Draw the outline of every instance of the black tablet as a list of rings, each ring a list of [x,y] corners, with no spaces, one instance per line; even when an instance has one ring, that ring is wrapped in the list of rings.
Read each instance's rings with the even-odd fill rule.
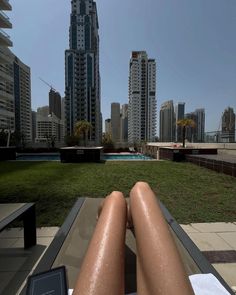
[[[66,274],[65,266],[61,266],[50,270],[45,272],[40,273],[35,275],[32,275],[28,277],[26,294],[29,295],[67,295],[68,293]]]

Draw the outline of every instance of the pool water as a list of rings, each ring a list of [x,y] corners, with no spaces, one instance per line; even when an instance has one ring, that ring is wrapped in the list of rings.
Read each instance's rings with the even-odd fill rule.
[[[29,155],[30,154],[26,155],[18,155],[16,159],[18,161],[59,161],[60,159],[60,155],[58,154],[35,154]]]
[[[60,161],[60,155],[58,154],[30,154],[32,155],[26,154],[28,155],[18,155],[16,159],[18,161]],[[153,159],[149,157],[141,154],[103,154],[102,160],[151,160]]]
[[[153,159],[145,155],[139,154],[104,154],[103,157],[104,160],[150,160]]]

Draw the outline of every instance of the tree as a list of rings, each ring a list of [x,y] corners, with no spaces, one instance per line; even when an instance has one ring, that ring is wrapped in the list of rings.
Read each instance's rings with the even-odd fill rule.
[[[48,148],[54,148],[55,146],[56,140],[56,136],[52,134],[51,135],[46,133],[45,132],[44,136],[46,139]]]
[[[114,144],[112,140],[111,135],[110,133],[103,133],[102,138],[102,146],[103,144],[104,148],[108,148],[112,149],[114,148]]]
[[[186,118],[184,119],[178,120],[177,123],[178,126],[181,126],[182,130],[182,137],[183,147],[185,147],[186,132],[186,128],[190,127],[194,128],[195,127],[195,123],[192,119],[188,119]]]
[[[5,130],[3,129],[1,129],[0,132],[0,146],[6,146],[7,144],[7,134]]]
[[[79,142],[78,137],[77,137],[74,135],[68,135],[65,137],[65,141],[68,147],[69,146],[74,146],[79,144]]]
[[[74,135],[80,137],[82,135],[83,137],[84,145],[87,146],[88,137],[88,133],[92,128],[92,124],[89,122],[85,120],[80,121],[76,122],[74,129]]]

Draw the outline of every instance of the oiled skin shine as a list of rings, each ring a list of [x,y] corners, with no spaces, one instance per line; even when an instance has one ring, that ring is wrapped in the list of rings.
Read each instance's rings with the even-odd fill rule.
[[[137,247],[137,294],[142,295],[194,295],[193,291],[167,224],[163,216],[154,194],[147,183],[141,182],[137,182],[130,192],[130,206],[128,211],[129,223],[131,223],[131,218],[134,227]],[[124,260],[125,238],[127,219],[127,206],[123,194],[119,192],[114,192],[106,198],[102,205],[101,213],[81,268],[74,290],[73,295],[124,295]]]

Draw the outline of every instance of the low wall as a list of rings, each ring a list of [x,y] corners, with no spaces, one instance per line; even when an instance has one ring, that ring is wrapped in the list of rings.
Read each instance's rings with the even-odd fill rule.
[[[236,143],[186,143],[186,148],[195,148],[193,149],[205,148],[209,149],[210,148],[215,148],[218,150],[218,154],[236,155]],[[146,154],[156,159],[159,159],[159,149],[162,147],[180,147],[182,143],[165,142],[167,143],[159,142],[155,142],[153,143],[148,143],[144,145],[142,149],[144,154]]]
[[[101,147],[82,147],[76,146],[78,147],[73,147],[61,148],[60,151],[60,158],[62,163],[70,163],[89,162],[100,162],[101,160],[101,155],[103,148]]]
[[[189,143],[188,142],[187,147],[195,147],[193,148],[200,147],[198,148],[202,147],[205,148],[203,147],[217,148],[218,150],[218,154],[236,155],[236,143]]]
[[[203,158],[200,156],[196,156],[186,155],[186,161],[190,162],[199,166],[207,168],[213,170],[217,172],[226,174],[231,176],[236,177],[236,163],[232,163],[218,160],[212,159]]]

